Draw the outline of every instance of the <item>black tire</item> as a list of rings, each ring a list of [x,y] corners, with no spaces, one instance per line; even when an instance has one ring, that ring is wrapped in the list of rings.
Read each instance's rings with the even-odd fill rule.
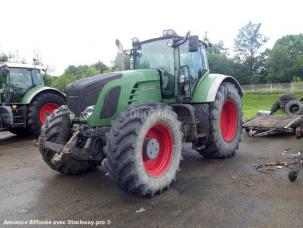
[[[46,123],[42,126],[39,146],[39,150],[45,163],[49,165],[53,169],[64,174],[71,175],[76,175],[88,172],[95,170],[96,167],[101,164],[101,161],[80,161],[75,159],[68,154],[63,155],[59,162],[53,162],[53,159],[56,153],[56,152],[49,149],[44,148],[43,144],[45,140],[56,143],[65,145],[68,141],[72,135],[72,125],[69,116],[69,112],[68,107],[64,105],[56,110],[47,118]]]
[[[42,124],[40,120],[40,111],[43,106],[50,103],[53,103],[58,105],[58,107],[62,105],[66,104],[64,97],[54,93],[49,92],[45,92],[41,94],[36,98],[34,100],[29,106],[27,116],[27,124],[28,132],[34,137],[40,136],[40,132]]]
[[[288,177],[291,182],[292,182],[296,181],[298,174],[298,172],[293,170],[289,172]]]
[[[106,157],[104,161],[104,165],[110,176],[123,190],[142,196],[147,196],[151,197],[168,189],[170,185],[175,179],[176,174],[179,168],[180,161],[182,158],[181,149],[182,151],[182,139],[181,124],[177,118],[177,114],[173,112],[171,107],[158,103],[150,103],[131,107],[119,115],[117,119],[113,122],[112,127],[107,136],[107,144],[104,150]],[[143,145],[146,141],[148,132],[159,124],[164,127],[170,135],[170,139],[173,144],[169,153],[171,157],[170,162],[165,158],[162,162],[168,162],[166,167],[156,176],[152,173],[152,169],[148,170],[145,162],[151,161],[152,162],[157,161],[161,152],[153,160],[143,161]],[[165,145],[169,144],[164,139]],[[162,148],[168,148],[167,146],[163,146]],[[161,151],[161,146],[159,146],[159,150]]]
[[[289,115],[298,115],[302,114],[303,110],[303,106],[301,102],[296,100],[292,100],[288,102],[285,107],[285,112]]]
[[[272,105],[271,110],[271,114],[270,112],[271,116],[273,114],[280,109],[280,101],[277,101]]]
[[[232,157],[235,153],[239,146],[239,142],[241,141],[241,131],[242,115],[241,98],[238,90],[233,83],[225,82],[220,85],[220,86],[217,92],[215,100],[210,106],[210,129],[209,142],[206,148],[197,151],[206,158],[216,158],[223,159]],[[221,114],[224,104],[228,103],[233,104],[234,116],[236,115],[234,123],[232,135],[225,136],[226,138],[228,137],[231,139],[224,139],[221,128]]]
[[[12,133],[18,136],[19,137],[27,137],[29,134],[28,128],[8,128],[7,130]]]
[[[292,94],[284,94],[279,97],[279,101],[287,101],[296,99],[294,95]]]
[[[295,96],[292,94],[284,94],[283,96],[282,94],[279,98],[280,106],[280,110],[281,108],[284,112],[286,107],[286,106],[288,102],[292,100],[296,100]]]

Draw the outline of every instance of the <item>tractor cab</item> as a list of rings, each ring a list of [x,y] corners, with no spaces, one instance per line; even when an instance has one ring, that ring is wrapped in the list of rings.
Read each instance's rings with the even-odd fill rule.
[[[0,66],[0,103],[3,104],[16,103],[20,103],[24,95],[31,89],[35,87],[43,84],[42,67],[38,66],[23,64],[10,63],[6,63]]]
[[[173,30],[164,30],[162,37],[147,40],[140,42],[136,37],[132,41],[133,48],[129,51],[131,58],[131,67],[134,69],[151,69],[153,68],[158,70],[161,76],[161,83],[162,97],[167,98],[175,97],[180,100],[190,100],[193,92],[197,83],[208,71],[208,65],[205,48],[209,45],[202,41],[200,41],[198,36],[191,36],[189,32],[187,33],[185,37],[178,36]]]

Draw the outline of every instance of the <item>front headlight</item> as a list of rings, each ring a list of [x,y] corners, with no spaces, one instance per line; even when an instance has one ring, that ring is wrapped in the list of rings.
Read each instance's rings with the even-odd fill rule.
[[[85,109],[81,114],[81,115],[84,119],[88,119],[92,114],[94,110],[95,106],[96,105],[91,105],[93,106],[89,106],[85,108]]]

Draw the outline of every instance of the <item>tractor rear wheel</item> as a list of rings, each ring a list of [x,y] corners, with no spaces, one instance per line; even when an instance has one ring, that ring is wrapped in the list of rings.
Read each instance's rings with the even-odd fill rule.
[[[131,107],[124,112],[113,122],[112,127],[107,136],[107,144],[104,150],[106,157],[104,164],[110,176],[123,190],[143,196],[147,196],[151,197],[169,188],[170,184],[174,181],[178,170],[181,158],[182,140],[181,124],[177,118],[177,114],[173,112],[170,106],[165,105],[158,103],[150,103]]]
[[[72,125],[70,120],[68,108],[65,105],[54,111],[47,119],[47,123],[42,126],[39,146],[39,150],[45,163],[55,170],[64,174],[72,175],[76,175],[88,172],[94,170],[97,166],[101,164],[101,161],[80,161],[75,159],[69,154],[63,154],[61,159],[57,162],[54,162],[53,159],[57,152],[51,150],[44,147],[44,142],[45,140],[59,144],[64,145],[68,142],[72,135]]]
[[[30,134],[35,137],[39,136],[41,127],[44,124],[46,116],[50,114],[55,110],[66,103],[64,98],[58,94],[45,92],[38,96],[30,105],[28,109],[27,118],[27,127]]]
[[[210,105],[210,129],[209,142],[206,148],[198,151],[202,155],[207,158],[229,158],[233,156],[238,148],[241,137],[242,110],[241,105],[241,100],[240,95],[238,90],[233,83],[225,82],[221,84],[218,90],[215,101]]]

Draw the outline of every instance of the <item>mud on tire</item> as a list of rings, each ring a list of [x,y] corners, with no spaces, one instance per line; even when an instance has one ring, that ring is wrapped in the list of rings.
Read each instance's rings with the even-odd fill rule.
[[[43,147],[44,140],[57,143],[65,145],[68,141],[72,135],[72,125],[69,116],[69,109],[65,105],[54,111],[47,119],[46,123],[42,126],[40,139],[39,150],[41,154],[43,159],[52,169],[65,174],[72,175],[76,175],[88,172],[94,170],[102,162],[98,161],[80,161],[75,159],[68,154],[64,154],[61,159],[58,163],[53,163],[53,157],[55,156],[56,152]]]
[[[210,129],[209,142],[206,148],[198,151],[202,155],[207,158],[229,158],[233,156],[238,148],[241,137],[242,112],[240,95],[238,90],[233,83],[225,82],[220,85],[220,86],[217,92],[215,100],[210,106]],[[222,115],[222,110],[225,112]],[[229,116],[231,118],[228,120]],[[226,120],[221,120],[224,118]]]
[[[150,103],[131,107],[119,115],[117,119],[112,123],[112,127],[107,136],[107,144],[104,149],[106,157],[104,161],[104,165],[110,176],[123,190],[143,196],[147,196],[151,197],[169,188],[170,184],[174,181],[179,165],[181,159],[182,139],[181,124],[177,119],[177,114],[173,112],[170,106],[165,105],[158,103]],[[146,146],[152,145],[153,139],[159,140],[155,144],[159,143],[159,154],[154,158],[148,158],[143,154],[147,151]]]

